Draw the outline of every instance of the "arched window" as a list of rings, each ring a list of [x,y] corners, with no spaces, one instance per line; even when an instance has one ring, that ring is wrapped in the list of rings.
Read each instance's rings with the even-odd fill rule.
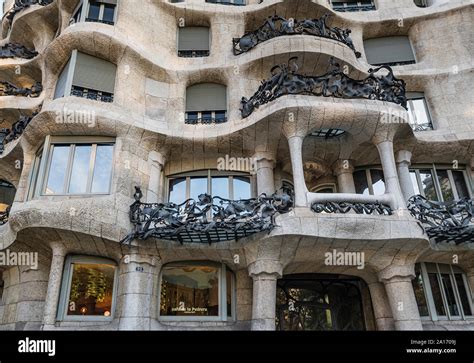
[[[221,84],[211,83],[201,83],[188,87],[186,93],[186,108],[185,123],[190,124],[196,124],[201,123],[205,124],[214,123],[223,123],[227,121],[227,87]]]

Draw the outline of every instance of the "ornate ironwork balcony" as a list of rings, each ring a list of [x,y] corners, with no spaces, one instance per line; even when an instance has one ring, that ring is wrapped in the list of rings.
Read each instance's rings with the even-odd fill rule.
[[[41,106],[30,116],[21,116],[18,121],[13,124],[11,129],[0,129],[0,156],[4,151],[5,145],[15,140],[20,137],[23,132],[34,117],[40,112]]]
[[[99,91],[91,89],[87,89],[83,87],[76,86],[72,85],[71,95],[82,98],[109,103],[113,102],[113,94],[101,91]]]
[[[37,82],[30,88],[24,88],[18,87],[11,83],[7,81],[0,81],[0,96],[17,96],[30,97],[34,98],[39,97],[43,89],[41,82]]]
[[[360,80],[352,79],[344,73],[340,65],[331,58],[330,62],[332,70],[320,76],[307,76],[298,73],[297,57],[293,57],[285,64],[274,66],[271,70],[271,77],[263,81],[257,91],[250,99],[242,97],[240,110],[242,118],[246,118],[262,105],[271,102],[284,95],[308,95],[352,99],[360,98],[385,101],[395,103],[407,108],[406,85],[404,81],[395,77],[392,70],[389,66],[382,66],[368,71],[370,75],[366,79]],[[382,69],[387,70],[388,74],[375,75]]]
[[[0,211],[0,226],[1,226],[7,223],[8,221],[10,209],[11,208],[10,206],[4,211]]]
[[[24,46],[20,44],[14,43],[8,43],[0,47],[0,58],[2,59],[19,57],[17,58],[31,59],[37,56],[38,54],[39,53],[34,50],[30,50]]]
[[[457,244],[468,242],[474,242],[474,199],[465,198],[457,201],[447,202],[440,202],[430,201],[419,194],[410,198],[408,202],[408,208],[413,216],[420,221],[423,225],[428,237],[436,243],[447,242],[453,242]]]
[[[50,4],[54,1],[52,0],[15,0],[14,6],[9,10],[6,12],[5,16],[7,20],[11,23],[13,20],[16,14],[29,7],[33,5],[38,5],[45,6]]]
[[[198,201],[191,199],[185,201],[181,204],[169,203],[141,203],[142,193],[139,187],[135,187],[136,191],[134,196],[135,201],[130,208],[130,218],[135,230],[122,240],[122,243],[131,243],[133,239],[145,240],[151,237],[185,243],[206,243],[210,244],[223,241],[237,240],[256,233],[264,231],[270,232],[275,226],[274,218],[277,213],[288,213],[293,205],[292,197],[286,194],[268,196],[262,195],[258,198],[234,201],[206,194],[200,195]]]
[[[324,213],[333,214],[340,213],[344,214],[348,213],[352,211],[358,214],[369,214],[392,215],[393,213],[391,207],[378,202],[368,203],[361,203],[339,202],[330,202],[320,203],[316,202],[311,205],[311,210],[317,213]]]
[[[233,38],[233,50],[235,55],[239,55],[252,49],[259,44],[271,39],[281,36],[290,35],[308,35],[332,39],[343,43],[353,50],[357,58],[361,56],[360,52],[356,51],[352,40],[350,36],[351,30],[347,29],[343,29],[336,27],[329,27],[326,23],[331,14],[326,14],[318,19],[307,19],[303,20],[289,19],[276,15],[267,18],[264,24],[254,31],[247,33],[240,38]]]

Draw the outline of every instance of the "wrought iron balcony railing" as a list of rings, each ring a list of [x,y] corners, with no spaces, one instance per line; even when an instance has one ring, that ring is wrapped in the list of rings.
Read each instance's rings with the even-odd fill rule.
[[[20,44],[16,43],[8,43],[0,47],[0,57],[1,59],[10,58],[14,58],[19,57],[17,58],[31,59],[37,56],[38,54],[39,53],[34,50],[30,50],[24,46]]]
[[[388,65],[369,70],[369,76],[361,80],[355,80],[346,75],[339,64],[335,62],[333,58],[330,59],[331,71],[319,76],[309,76],[297,73],[299,68],[296,62],[298,58],[294,57],[286,64],[274,66],[271,70],[271,77],[263,81],[257,91],[250,99],[242,97],[240,110],[242,118],[246,118],[262,105],[269,103],[284,95],[308,95],[352,99],[361,98],[365,99],[378,100],[395,103],[407,108],[406,85],[404,81],[395,77],[392,70]],[[382,68],[389,73],[376,75]]]
[[[436,243],[448,242],[453,242],[457,245],[463,243],[470,242],[474,242],[474,199],[465,198],[457,201],[447,202],[440,202],[430,201],[419,194],[410,198],[408,202],[408,208],[413,216],[421,222],[429,238]]]
[[[11,129],[3,128],[5,129],[0,129],[0,156],[4,151],[5,145],[15,140],[20,137],[23,132],[31,121],[40,111],[42,106],[39,106],[37,110],[30,116],[21,116],[18,121],[13,124]]]
[[[233,38],[233,51],[236,56],[252,49],[259,44],[271,39],[281,36],[290,35],[307,35],[321,37],[335,40],[344,44],[353,50],[357,58],[361,56],[360,52],[356,51],[352,40],[350,36],[351,30],[327,26],[327,20],[332,14],[326,14],[318,19],[309,19],[301,20],[289,19],[276,15],[267,18],[264,24],[254,31],[246,33],[240,38]]]
[[[227,111],[205,111],[203,112],[186,112],[185,117],[185,124],[211,124],[213,123],[218,124],[227,122]]]
[[[182,243],[205,243],[210,244],[223,241],[237,240],[256,233],[264,231],[270,232],[275,226],[274,217],[279,213],[286,213],[290,211],[293,205],[292,197],[286,194],[268,196],[262,195],[258,198],[234,201],[205,194],[200,195],[198,201],[191,199],[185,201],[181,204],[169,203],[141,203],[142,193],[139,187],[135,187],[136,191],[134,196],[135,201],[130,208],[130,218],[134,228],[133,232],[123,239],[122,243],[131,243],[133,239],[143,240],[154,238],[175,241]]]
[[[4,16],[5,16],[7,20],[11,23],[13,20],[16,14],[29,7],[34,5],[38,5],[45,6],[50,4],[54,1],[52,0],[15,0],[14,5],[11,9],[6,12]]]
[[[39,97],[43,89],[41,82],[37,82],[30,88],[24,88],[18,87],[11,83],[7,81],[0,81],[0,96],[17,96],[30,97],[34,98]]]
[[[1,226],[7,223],[8,221],[10,209],[11,208],[10,206],[4,211],[0,211],[0,226]]]
[[[210,55],[210,51],[208,50],[182,50],[178,51],[178,57],[189,58],[207,57]]]
[[[393,212],[390,206],[383,204],[379,202],[367,203],[334,202],[328,202],[322,203],[316,202],[311,205],[311,210],[316,213],[320,213],[335,214],[339,213],[344,214],[351,212],[355,212],[357,214],[369,214],[392,215]]]
[[[76,86],[72,85],[71,95],[82,98],[98,101],[110,103],[113,102],[113,94],[107,92],[99,91],[91,89],[87,89],[83,87]]]

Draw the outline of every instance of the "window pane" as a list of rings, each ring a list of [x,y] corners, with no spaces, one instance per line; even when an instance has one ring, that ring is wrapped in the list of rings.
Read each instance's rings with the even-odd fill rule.
[[[103,21],[111,23],[115,22],[114,21],[115,5],[107,4],[104,5]]]
[[[219,316],[219,276],[220,268],[209,266],[183,265],[181,266],[164,266],[161,285],[160,316]]]
[[[232,272],[227,270],[226,273],[226,292],[227,312],[227,316],[230,317],[232,316],[232,283],[233,281],[232,276]]]
[[[198,201],[198,197],[202,194],[206,194],[208,191],[208,178],[206,177],[193,177],[192,179],[191,177],[190,192],[190,198],[195,199],[193,200]]]
[[[79,146],[76,146],[74,156],[69,189],[69,193],[74,194],[82,194],[87,192],[87,186],[89,171],[92,147],[91,145],[83,145]]]
[[[52,149],[51,164],[50,166],[48,180],[45,193],[49,195],[56,194],[60,194],[64,193],[64,186],[69,155],[70,147],[69,145],[55,145]]]
[[[100,4],[95,2],[91,2],[90,5],[89,9],[88,18],[94,20],[98,20],[99,18],[100,8]]]
[[[366,172],[365,170],[362,170],[354,172],[354,181],[357,195],[358,194],[362,194],[367,195],[371,194],[369,192],[368,184],[366,176]]]
[[[73,263],[72,278],[67,313],[67,315],[78,316],[111,316],[112,310],[112,303],[115,267],[111,265],[101,264],[93,264]]]
[[[459,316],[460,314],[459,309],[457,305],[453,288],[449,274],[441,274],[441,276],[443,283],[445,293],[449,311],[452,316]]]
[[[233,199],[235,200],[246,199],[250,199],[251,197],[251,188],[250,179],[246,177],[234,177],[233,180],[233,189],[234,194]]]
[[[113,145],[98,145],[97,147],[93,178],[91,193],[108,193],[110,190],[110,186],[112,174],[113,158]]]
[[[230,199],[229,190],[229,178],[227,177],[212,177],[212,196],[218,196],[225,199]]]
[[[452,173],[455,185],[458,195],[460,199],[467,198],[469,198],[469,194],[468,190],[464,176],[464,172],[462,171],[452,171]]]
[[[462,274],[456,273],[454,274],[462,305],[464,314],[468,316],[472,315],[471,306],[470,308],[469,300],[469,296],[464,283],[463,279]]]
[[[415,194],[416,195],[417,195],[421,194],[417,180],[416,173],[417,172],[411,171],[410,174],[410,176],[413,187]]]
[[[186,199],[186,178],[179,178],[175,179],[171,179],[169,183],[169,202],[176,203],[174,204],[179,204],[183,203]]]
[[[440,288],[437,277],[437,274],[433,273],[429,273],[428,276],[429,276],[430,284],[437,314],[437,315],[442,316],[446,316],[446,314],[444,306]]]
[[[370,171],[371,173],[372,183],[374,194],[375,195],[381,195],[385,194],[385,184],[383,171],[378,169],[374,169]]]
[[[419,265],[415,265],[415,272],[416,276],[414,280],[412,280],[413,287],[418,307],[420,315],[421,316],[429,316],[428,308],[425,295],[424,281],[423,281],[420,267]]]
[[[425,100],[423,99],[413,99],[408,102],[409,114],[410,118],[410,122],[414,123],[418,125],[426,124],[430,122],[429,115],[426,106]]]
[[[434,181],[431,170],[427,169],[428,170],[420,170],[420,175],[421,183],[425,196],[428,200],[432,200],[437,201],[439,200],[434,186]]]
[[[454,200],[454,195],[452,189],[451,183],[450,183],[447,170],[436,170],[438,176],[438,180],[440,185],[441,191],[444,201],[450,201]]]

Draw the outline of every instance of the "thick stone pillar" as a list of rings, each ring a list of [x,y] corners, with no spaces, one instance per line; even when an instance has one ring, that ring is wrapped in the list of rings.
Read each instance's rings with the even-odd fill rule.
[[[274,159],[271,154],[267,153],[258,153],[254,155],[254,160],[256,161],[257,175],[257,189],[258,195],[264,194],[271,195],[275,193],[275,189],[274,174],[275,163]]]
[[[411,281],[415,276],[414,269],[414,265],[403,266],[391,265],[378,273],[379,280],[384,283],[396,330],[423,330],[414,292]]]
[[[305,181],[303,164],[302,149],[304,137],[300,136],[290,136],[288,139],[289,146],[292,165],[294,187],[295,197],[295,207],[307,207],[307,199],[306,197],[307,189]]]
[[[66,253],[66,248],[60,243],[51,243],[52,253],[52,257],[50,270],[47,291],[44,308],[42,328],[44,330],[48,330],[54,327],[56,322],[57,311],[59,300],[64,266]]]
[[[119,330],[150,330],[151,322],[155,315],[152,310],[156,308],[155,303],[156,284],[161,264],[159,259],[153,256],[136,254],[125,255],[120,264],[118,303],[120,310],[120,315]]]
[[[411,160],[412,154],[411,152],[404,150],[400,150],[397,154],[396,160],[398,173],[400,182],[400,186],[406,202],[407,202],[409,198],[416,194],[410,177],[410,173],[409,168],[411,164]]]
[[[150,177],[147,191],[146,196],[146,203],[156,203],[161,201],[162,197],[161,185],[162,183],[162,171],[164,166],[165,160],[163,156],[159,152],[153,151],[149,153],[148,161]]]
[[[406,209],[406,205],[400,185],[397,172],[394,154],[393,145],[393,141],[386,139],[381,141],[379,140],[373,140],[378,150],[384,174],[386,188],[386,192],[392,195],[394,199],[394,209]]]
[[[379,282],[373,282],[368,285],[370,292],[374,314],[377,330],[381,331],[384,330],[395,330],[395,327],[390,306],[388,300],[386,293],[385,288],[383,284]]]
[[[276,297],[277,279],[282,276],[282,266],[278,261],[268,260],[258,260],[248,266],[249,274],[253,280],[252,314],[251,329],[254,330],[266,330],[275,331]]]
[[[333,168],[334,174],[337,178],[338,184],[338,193],[348,193],[355,194],[356,192],[353,175],[354,169],[352,161],[348,160],[344,160],[340,159],[334,164]]]

